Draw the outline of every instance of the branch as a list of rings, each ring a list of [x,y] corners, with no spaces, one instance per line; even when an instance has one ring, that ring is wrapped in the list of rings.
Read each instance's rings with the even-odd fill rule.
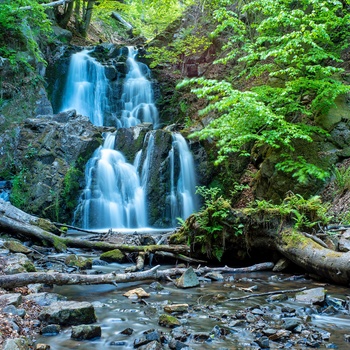
[[[75,0],[59,0],[49,3],[44,3],[40,4],[41,6],[46,7],[56,7],[62,5],[66,5],[64,4],[69,3]],[[32,8],[32,6],[25,6],[18,9],[23,10],[31,10]]]

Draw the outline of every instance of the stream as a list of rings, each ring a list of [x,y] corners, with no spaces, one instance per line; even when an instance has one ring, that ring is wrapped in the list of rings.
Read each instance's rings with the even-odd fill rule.
[[[71,331],[70,327],[63,329],[58,335],[41,337],[36,341],[48,344],[55,350],[70,349],[98,350],[107,348],[116,349],[134,348],[134,342],[141,338],[146,331],[155,330],[166,335],[172,332],[172,336],[185,332],[184,343],[191,349],[260,349],[253,342],[259,332],[259,327],[263,329],[277,327],[282,318],[298,318],[308,329],[304,334],[316,338],[314,343],[309,341],[299,346],[288,340],[270,342],[270,348],[286,348],[295,349],[318,348],[348,349],[349,345],[345,340],[345,335],[349,334],[350,318],[348,311],[344,308],[336,309],[318,305],[313,305],[296,302],[294,298],[295,293],[288,294],[288,301],[269,301],[268,296],[254,297],[239,301],[225,301],[229,298],[244,296],[250,293],[239,289],[252,287],[253,294],[282,290],[296,289],[305,287],[309,289],[324,286],[327,296],[345,301],[350,292],[349,288],[320,283],[305,278],[304,276],[269,272],[254,272],[242,274],[224,274],[224,281],[216,281],[202,280],[199,287],[187,289],[179,289],[170,281],[160,281],[164,289],[158,291],[152,288],[153,281],[126,283],[115,286],[110,285],[86,286],[57,286],[49,290],[64,296],[69,300],[92,302],[96,309],[97,324],[101,326],[102,332],[101,338],[88,341],[78,341],[70,339]],[[188,312],[175,315],[183,325],[172,330],[158,325],[158,316],[162,314],[164,305],[185,303],[189,305]],[[127,291],[139,287],[150,293],[150,297],[143,300],[130,299],[122,295]],[[122,272],[128,264],[119,265],[114,263],[107,266],[93,266],[93,270],[105,273],[117,270]],[[253,318],[241,326],[236,320],[241,311]],[[312,335],[312,331],[317,331],[318,336],[324,337],[325,341],[318,346],[316,335]],[[134,331],[130,336],[120,332],[130,327]],[[260,314],[264,314],[264,318],[268,320],[268,326],[261,324]],[[161,266],[166,269],[171,266]]]

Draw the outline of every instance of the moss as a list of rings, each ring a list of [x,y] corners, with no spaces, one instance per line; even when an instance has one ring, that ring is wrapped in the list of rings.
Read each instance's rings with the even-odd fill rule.
[[[100,255],[100,259],[105,261],[108,262],[119,262],[119,263],[123,262],[125,257],[123,252],[122,251],[118,249],[113,249],[115,250],[111,250]]]
[[[159,325],[170,328],[175,328],[173,327],[181,326],[181,322],[175,317],[170,315],[165,314],[161,314],[159,318]]]
[[[174,234],[169,237],[169,243],[172,244],[186,244],[187,240],[187,238],[183,231],[182,232],[178,232]]]
[[[67,256],[65,260],[65,263],[69,266],[77,267],[82,270],[89,269],[92,267],[92,259],[87,259],[83,257],[72,254],[68,256]]]
[[[28,272],[36,272],[36,270],[34,264],[30,262],[27,262],[23,264],[23,266],[26,270]]]
[[[53,244],[55,248],[58,252],[63,252],[67,250],[67,247],[63,241],[58,237],[54,237],[53,242]]]

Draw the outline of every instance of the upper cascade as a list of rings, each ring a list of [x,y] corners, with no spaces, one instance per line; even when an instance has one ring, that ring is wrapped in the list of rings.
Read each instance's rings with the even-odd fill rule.
[[[159,129],[158,111],[155,105],[150,70],[144,63],[136,61],[138,50],[133,47],[128,47],[125,65],[127,69],[123,79],[119,76],[117,83],[106,78],[106,67],[90,56],[93,50],[84,50],[72,55],[61,110],[76,109],[77,113],[88,116],[93,124],[100,126],[106,125],[116,127],[117,131],[113,133],[105,133],[105,143],[97,149],[87,164],[85,172],[85,188],[82,192],[78,205],[75,211],[74,224],[89,229],[103,229],[107,228],[136,229],[147,227],[175,227],[179,217],[185,219],[197,209],[197,204],[195,192],[196,178],[193,158],[185,139],[179,134]],[[123,137],[123,130],[130,130],[132,137]],[[120,151],[120,141],[124,146],[123,152],[127,151],[128,157]],[[141,135],[139,130],[144,130]]]

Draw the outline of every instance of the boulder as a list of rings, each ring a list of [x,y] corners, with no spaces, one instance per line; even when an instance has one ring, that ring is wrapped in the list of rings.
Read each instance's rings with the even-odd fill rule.
[[[74,326],[72,327],[71,338],[77,340],[90,340],[92,339],[101,337],[101,327],[96,325],[77,325],[79,326]]]
[[[34,293],[23,296],[24,301],[33,301],[37,304],[41,306],[47,306],[53,303],[54,302],[61,301],[65,301],[67,298],[56,293],[43,292],[39,293]]]
[[[192,267],[190,267],[183,273],[181,277],[176,280],[176,286],[179,288],[189,288],[199,286],[199,281],[197,276],[194,271]]]
[[[187,304],[174,304],[170,305],[165,305],[164,307],[164,311],[168,313],[178,312],[182,313],[184,312],[188,312],[188,309],[189,305]]]
[[[6,294],[0,295],[0,300],[1,304],[18,306],[19,305],[22,303],[22,295],[19,293],[13,293],[9,294]]]
[[[181,322],[175,317],[170,315],[164,314],[163,314],[159,316],[159,320],[158,321],[159,325],[164,326],[162,327],[172,328],[181,326]]]
[[[12,339],[7,339],[4,343],[2,349],[5,350],[27,350],[31,348],[32,342],[30,339],[20,338],[16,338]]]
[[[25,254],[21,253],[14,253],[16,254],[11,254],[8,258],[7,256],[5,260],[5,264],[3,267],[3,272],[8,275],[10,275],[25,272],[32,272],[36,271],[33,263],[32,262]]]
[[[310,289],[297,293],[295,297],[296,301],[304,303],[309,304],[323,303],[325,299],[325,290],[323,287],[321,287]]]
[[[66,301],[61,302],[55,302],[48,306],[43,308],[43,309],[39,316],[39,319],[48,323],[56,323],[65,326],[84,324],[89,324],[93,323],[97,321],[94,308],[90,303],[86,302]]]
[[[125,296],[129,298],[135,296],[138,298],[140,298],[149,297],[150,295],[149,293],[145,292],[143,288],[135,288],[137,289],[130,290],[127,292],[123,294]]]

